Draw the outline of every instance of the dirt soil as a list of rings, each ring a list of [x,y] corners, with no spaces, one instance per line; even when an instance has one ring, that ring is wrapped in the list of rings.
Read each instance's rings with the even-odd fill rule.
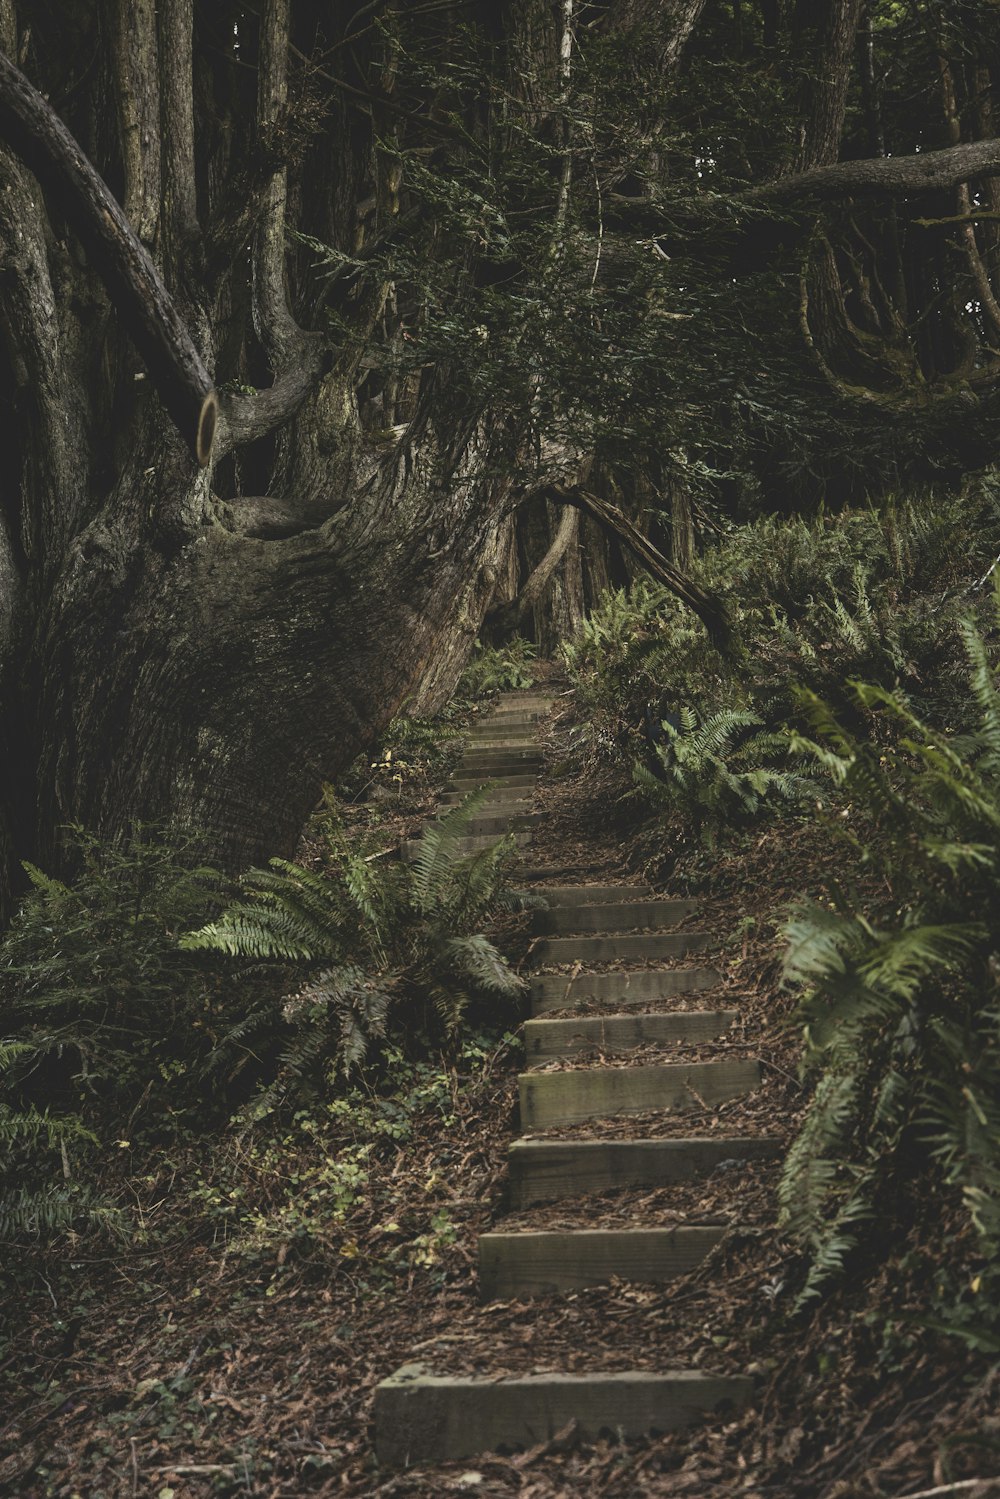
[[[844,1290],[808,1316],[790,1311],[797,1259],[776,1231],[778,1162],[724,1163],[708,1179],[667,1189],[620,1191],[511,1214],[506,1209],[506,1150],[516,1130],[517,1075],[525,1064],[517,1044],[500,1042],[463,1077],[453,1073],[450,1100],[418,1115],[411,1138],[382,1147],[369,1162],[369,1187],[338,1221],[248,1244],[190,1208],[197,1149],[145,1168],[130,1184],[155,1236],[100,1255],[89,1249],[12,1276],[4,1313],[9,1336],[0,1370],[0,1492],[11,1495],[198,1499],[209,1495],[436,1496],[453,1493],[545,1499],[567,1496],[786,1496],[790,1499],[881,1499],[930,1491],[979,1499],[1000,1494],[1000,1447],[996,1362],[926,1327],[937,1261],[971,1254],[953,1228],[953,1203],[916,1201],[909,1240],[885,1245]],[[653,1441],[582,1443],[571,1428],[533,1451],[392,1474],[373,1463],[371,1417],[373,1387],[401,1364],[418,1359],[443,1373],[684,1367],[751,1373],[757,1400],[740,1419]],[[698,872],[703,902],[696,924],[719,935],[712,959],[723,979],[696,1003],[738,1007],[741,1017],[726,1054],[760,1057],[763,1087],[720,1108],[569,1127],[563,1137],[757,1133],[788,1142],[804,1105],[791,998],[780,989],[777,923],[791,897],[820,887],[824,860],[813,829],[782,828],[716,856],[713,877]],[[487,1228],[609,1226],[638,1222],[728,1224],[727,1237],[694,1272],[660,1288],[623,1283],[525,1302],[478,1304],[475,1273],[477,1236]],[[662,852],[637,840],[626,790],[611,773],[565,774],[563,731],[556,722],[550,743],[556,768],[538,795],[547,817],[543,841],[524,856],[526,882],[542,867],[562,883],[656,879]],[[257,1202],[282,1201],[297,1154],[311,1162],[322,1143],[293,1121],[282,1144],[280,1183],[255,1163]],[[422,792],[411,806],[401,799],[388,832],[413,834],[431,797]],[[509,949],[526,961],[530,939],[525,919],[507,924]],[[247,1144],[228,1136],[216,1149],[231,1165]],[[690,893],[675,869],[671,893]],[[685,1060],[720,1052],[686,1047]]]

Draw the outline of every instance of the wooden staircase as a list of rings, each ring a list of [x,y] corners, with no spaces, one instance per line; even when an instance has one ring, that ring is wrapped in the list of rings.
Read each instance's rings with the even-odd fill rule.
[[[625,885],[533,886],[548,904],[534,916],[533,960],[540,969],[571,964],[570,972],[540,972],[532,979],[525,1043],[528,1068],[519,1080],[521,1137],[509,1147],[510,1205],[515,1212],[618,1187],[656,1188],[692,1180],[725,1162],[774,1156],[778,1146],[767,1139],[730,1137],[604,1138],[593,1132],[597,1122],[718,1105],[759,1087],[760,1065],[753,1059],[657,1060],[655,1051],[704,1046],[722,1037],[738,1018],[733,1009],[661,1008],[675,996],[682,1003],[720,980],[715,970],[685,961],[712,943],[709,933],[675,928],[695,912],[694,902],[660,899],[647,886]],[[375,1400],[376,1453],[380,1463],[395,1466],[463,1459],[484,1451],[528,1448],[550,1439],[573,1421],[581,1438],[592,1441],[604,1432],[635,1438],[676,1429],[711,1415],[733,1413],[749,1401],[753,1381],[738,1372],[724,1375],[676,1369],[491,1377],[452,1376],[411,1363],[379,1384]],[[726,1235],[721,1223],[676,1226],[638,1222],[615,1228],[498,1228],[479,1239],[479,1292],[484,1302],[568,1293],[618,1278],[659,1285],[693,1269]],[[474,730],[446,800],[449,804],[489,778],[495,787],[468,834],[470,852],[512,827],[525,847],[543,837],[544,817],[531,798],[542,762],[535,726],[552,701],[540,692],[505,694],[490,717]],[[590,1127],[585,1136],[547,1138],[545,1131]],[[643,1064],[621,1065],[630,1049],[644,1047]],[[606,963],[642,965],[610,971],[587,967]],[[606,1061],[576,1061],[597,1050]]]

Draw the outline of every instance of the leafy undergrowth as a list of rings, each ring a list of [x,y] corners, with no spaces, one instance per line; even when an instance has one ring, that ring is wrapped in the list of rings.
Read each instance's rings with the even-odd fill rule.
[[[732,1232],[697,1271],[664,1289],[619,1284],[526,1303],[477,1304],[476,1235],[504,1218],[504,1157],[513,1131],[520,1047],[508,1037],[469,1037],[450,1060],[387,1057],[384,1089],[305,1099],[294,1117],[204,1140],[190,1137],[141,1156],[123,1143],[107,1175],[115,1200],[129,1206],[130,1236],[119,1245],[70,1244],[8,1266],[0,1363],[0,1487],[27,1496],[382,1495],[691,1495],[787,1496],[791,1499],[882,1499],[998,1471],[996,1353],[979,1329],[976,1251],[956,1197],[914,1195],[905,1230],[856,1263],[843,1286],[805,1314],[792,1310],[802,1264],[776,1230],[778,1165],[733,1166],[675,1194],[609,1194],[592,1208],[600,1222],[661,1210],[664,1220],[728,1218]],[[755,1406],[740,1420],[646,1443],[580,1443],[571,1430],[541,1449],[397,1474],[379,1472],[372,1461],[371,1398],[376,1382],[415,1357],[443,1370],[678,1366],[750,1371],[758,1381]],[[693,873],[708,927],[722,937],[723,984],[711,1002],[739,999],[742,1025],[765,1065],[759,1094],[683,1127],[792,1136],[805,1110],[789,996],[779,989],[778,917],[793,898],[822,889],[828,858],[809,826],[776,825],[729,843]],[[564,773],[558,729],[552,739],[557,774],[545,787],[548,833],[530,860],[566,882],[641,877],[670,854],[637,833],[632,804],[610,769],[598,785]],[[575,1222],[585,1203],[561,1204],[561,1217]],[[951,1286],[967,1287],[956,1312]]]

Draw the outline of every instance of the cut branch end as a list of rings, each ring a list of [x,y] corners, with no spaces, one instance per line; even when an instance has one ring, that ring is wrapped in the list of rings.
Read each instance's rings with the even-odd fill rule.
[[[202,403],[198,419],[194,447],[194,454],[200,467],[207,467],[211,458],[219,418],[219,401],[214,389],[208,392]]]

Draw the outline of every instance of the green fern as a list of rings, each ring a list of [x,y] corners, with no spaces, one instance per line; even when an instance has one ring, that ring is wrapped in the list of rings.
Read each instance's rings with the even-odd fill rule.
[[[303,961],[323,968],[283,1001],[277,1079],[262,1093],[258,1107],[267,1108],[328,1062],[344,1074],[367,1060],[371,1042],[385,1036],[393,1012],[428,1002],[448,1037],[456,1036],[469,1004],[477,994],[513,999],[524,986],[478,928],[494,909],[515,901],[504,889],[515,845],[508,837],[469,857],[460,847],[468,825],[491,792],[486,785],[426,827],[415,858],[402,869],[369,862],[349,847],[329,807],[329,866],[320,872],[274,858],[266,870],[250,870],[242,880],[244,897],[212,922],[182,938],[183,946],[257,960]],[[244,1064],[256,1033],[266,1028],[267,1011],[258,1021],[237,1023],[219,1042],[211,1067],[237,1069]]]
[[[700,723],[687,705],[679,711],[679,728],[666,721],[661,725],[667,742],[656,747],[659,775],[638,762],[633,768],[634,783],[653,805],[685,818],[708,846],[714,846],[725,829],[746,824],[780,805],[792,808],[815,791],[815,785],[793,765],[786,769],[790,750],[788,737],[768,732],[760,716],[748,710],[722,709]]]
[[[0,1101],[0,1241],[48,1236],[74,1224],[109,1225],[118,1218],[103,1200],[84,1185],[70,1181],[70,1147],[90,1148],[97,1145],[96,1137],[75,1114],[56,1115],[30,1105],[17,1107]],[[0,1041],[0,1074],[9,1074],[11,1068],[34,1057],[36,1048],[21,1041]],[[44,1181],[57,1168],[65,1179],[59,1184]]]
[[[853,703],[871,727],[867,734],[852,733],[814,694],[803,694],[801,707],[817,739],[796,738],[797,750],[814,756],[839,787],[850,817],[833,819],[838,832],[887,892],[884,910],[866,911],[851,893],[832,887],[829,905],[802,900],[787,925],[786,978],[804,989],[801,1007],[808,1067],[820,1080],[804,1126],[786,1162],[781,1190],[783,1226],[805,1248],[811,1263],[803,1298],[812,1297],[841,1272],[877,1201],[885,1225],[893,1196],[918,1171],[936,1170],[945,1184],[959,1189],[987,1259],[1000,1251],[1000,1014],[992,965],[1000,944],[1000,697],[983,640],[968,622],[963,627],[971,693],[981,716],[978,729],[963,735],[948,735],[924,722],[902,695],[877,684],[852,684]]]
[[[533,643],[520,636],[514,636],[501,647],[490,647],[477,640],[471,657],[456,688],[457,698],[476,700],[492,696],[502,691],[530,689],[535,683],[534,663],[537,658],[537,649]]]

